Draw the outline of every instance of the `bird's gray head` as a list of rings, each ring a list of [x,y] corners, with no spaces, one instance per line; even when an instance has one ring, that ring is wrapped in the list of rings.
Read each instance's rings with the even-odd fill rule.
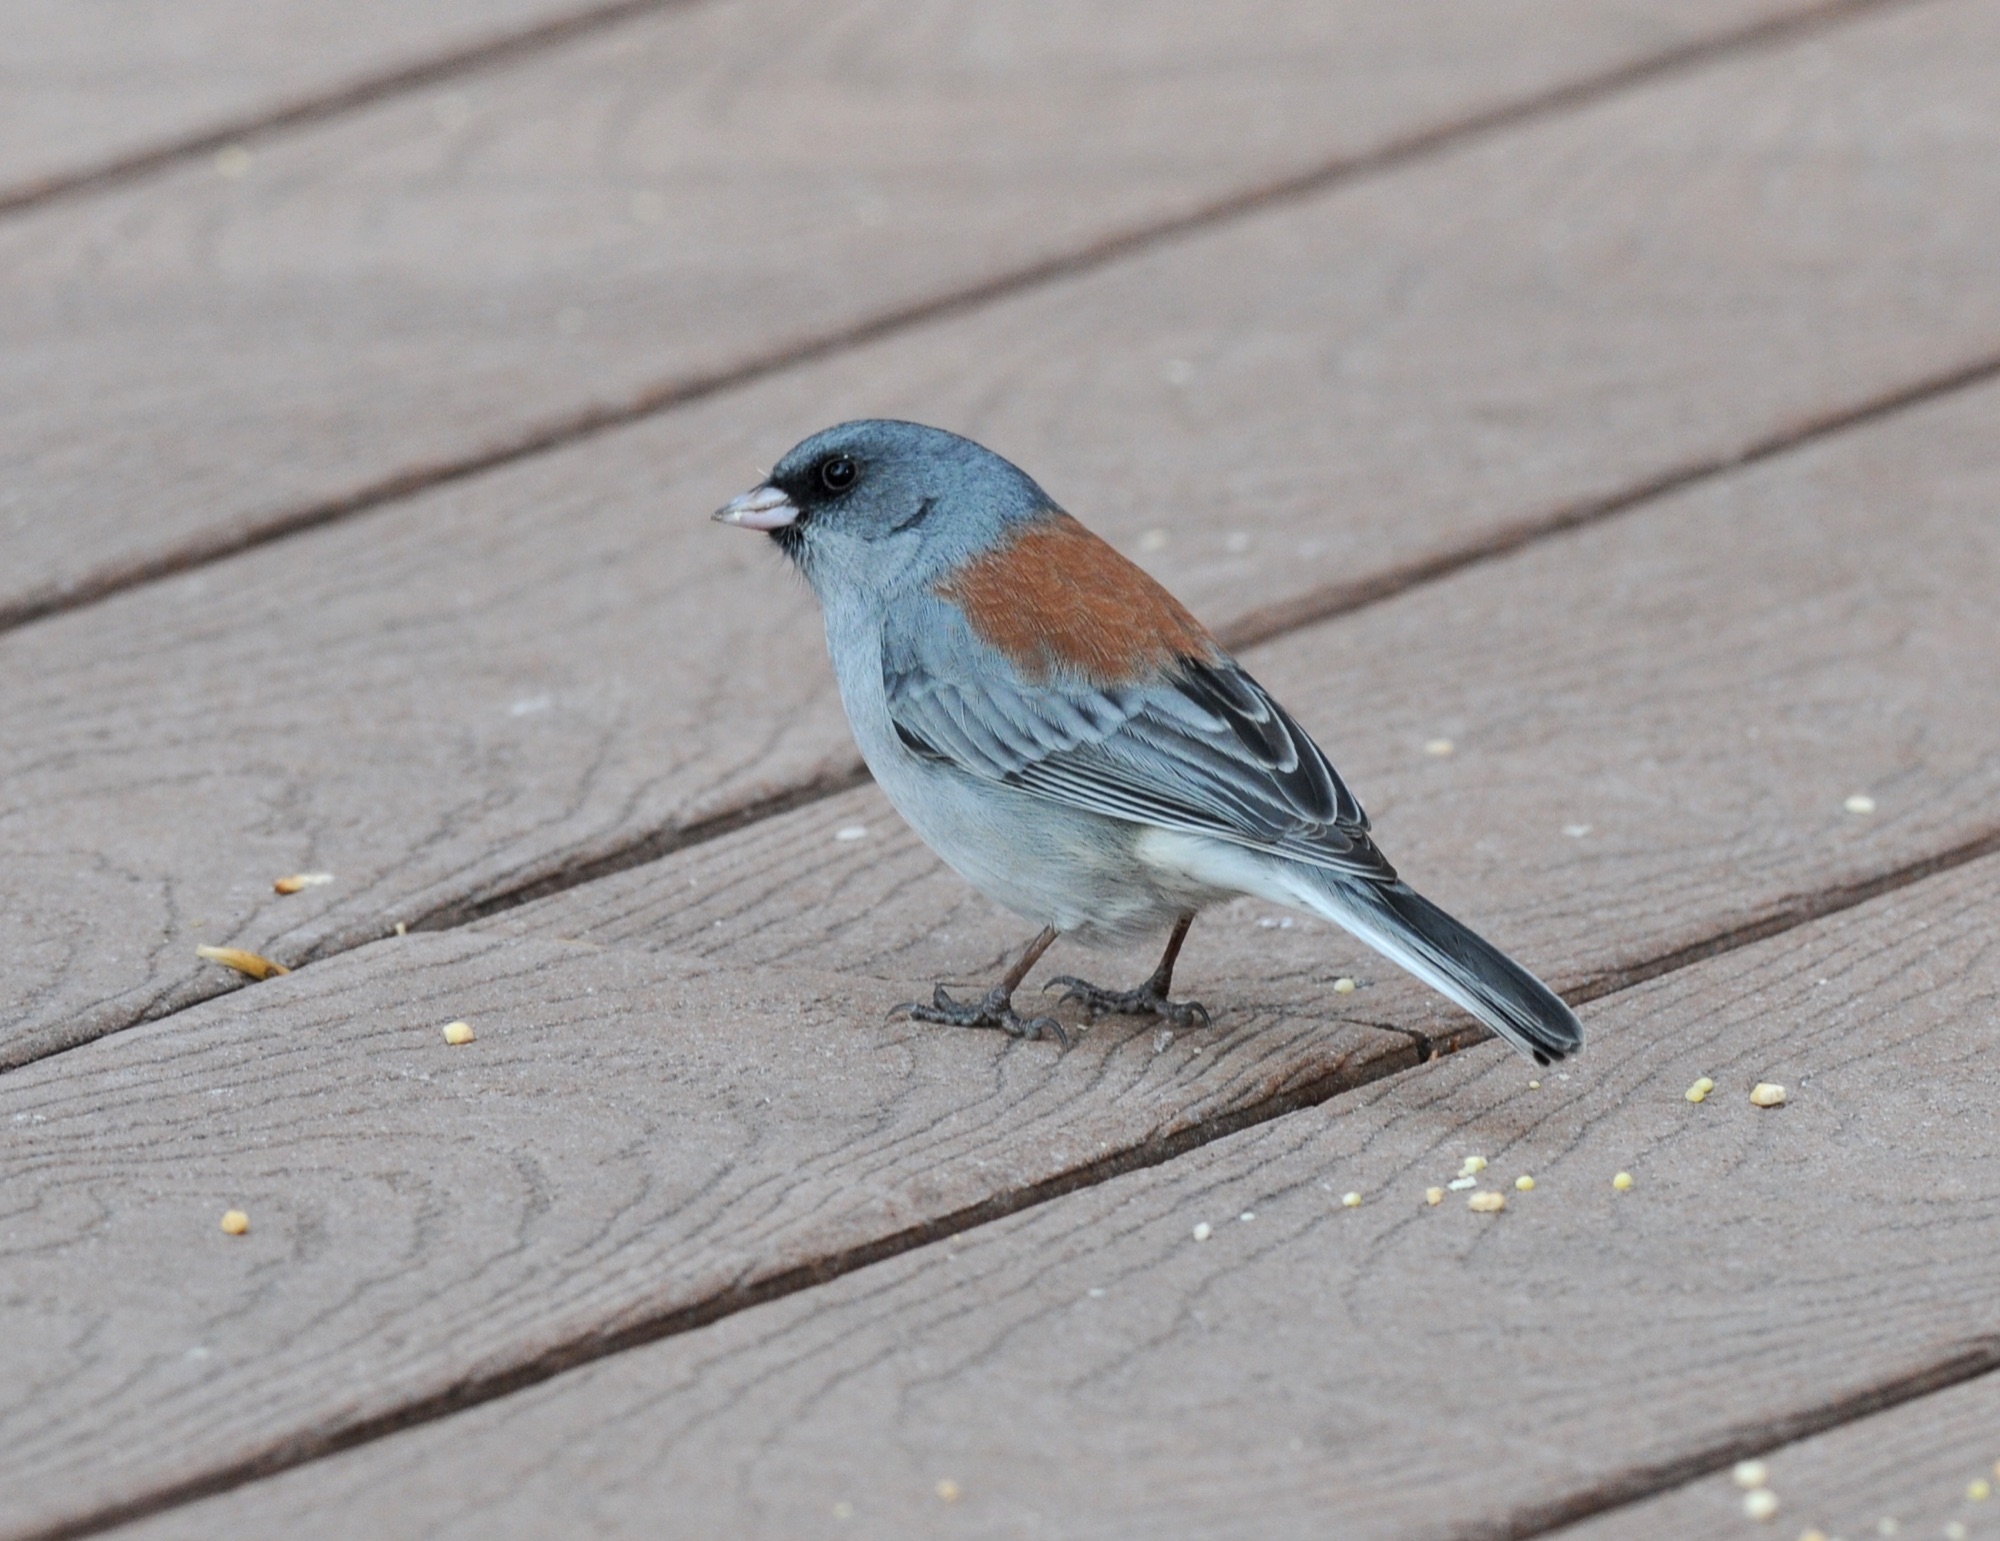
[[[1011,524],[1047,513],[1056,505],[1024,472],[980,445],[944,430],[895,420],[858,420],[828,428],[799,443],[782,458],[766,481],[715,512],[718,521],[768,532],[801,570],[824,601],[863,592],[883,595],[933,583],[972,557],[993,548]]]

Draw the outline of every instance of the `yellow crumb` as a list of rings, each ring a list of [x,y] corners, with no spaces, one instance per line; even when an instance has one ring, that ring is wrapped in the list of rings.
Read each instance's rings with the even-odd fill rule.
[[[1523,1174],[1515,1180],[1514,1187],[1519,1191],[1532,1191],[1535,1186],[1535,1179],[1530,1175]]]
[[[1442,757],[1451,755],[1454,751],[1454,745],[1452,741],[1446,738],[1435,738],[1426,742],[1424,748],[1426,753],[1433,756]]]
[[[1758,1083],[1750,1093],[1750,1101],[1756,1106],[1763,1108],[1782,1106],[1786,1101],[1786,1087],[1775,1083]]]
[[[1685,1094],[1686,1100],[1692,1103],[1699,1103],[1705,1100],[1706,1096],[1714,1090],[1715,1082],[1706,1075],[1698,1079],[1690,1086]]]
[[[962,1491],[959,1484],[951,1478],[945,1478],[938,1481],[935,1488],[938,1498],[947,1503],[956,1503],[961,1496]]]
[[[1342,994],[1353,993],[1357,987],[1354,978],[1343,976],[1334,981],[1333,986],[1334,992]]]
[[[1753,1520],[1766,1521],[1774,1519],[1779,1511],[1779,1502],[1776,1495],[1769,1488],[1758,1488],[1745,1494],[1743,1501],[1743,1508],[1746,1515]]]
[[[1755,1489],[1764,1487],[1768,1480],[1768,1468],[1763,1461],[1751,1459],[1737,1462],[1732,1471],[1732,1479],[1737,1486],[1746,1489]]]
[[[1464,1158],[1459,1176],[1475,1176],[1487,1169],[1488,1164],[1487,1159],[1481,1156],[1474,1155]]]
[[[459,1046],[473,1042],[475,1038],[474,1030],[465,1021],[455,1021],[446,1025],[442,1030],[443,1038],[448,1045]]]
[[[1476,1213],[1496,1213],[1504,1209],[1507,1201],[1504,1194],[1491,1191],[1474,1192],[1468,1199],[1468,1207]]]
[[[1430,1187],[1425,1190],[1425,1200],[1428,1206],[1436,1206],[1442,1202],[1445,1190],[1438,1187]]]
[[[1342,1195],[1342,1206],[1350,1208],[1359,1207],[1362,1202],[1362,1195],[1356,1191],[1350,1191]]]
[[[332,873],[300,873],[279,878],[273,883],[274,890],[281,895],[290,895],[311,887],[325,886],[335,881]]]
[[[196,948],[198,956],[205,960],[220,964],[253,979],[262,980],[277,975],[284,975],[290,972],[288,968],[260,955],[241,949],[203,945]]]
[[[1853,794],[1845,800],[1844,807],[1849,813],[1861,815],[1869,814],[1875,811],[1876,805],[1874,799],[1866,794]]]
[[[1630,1190],[1634,1184],[1634,1178],[1629,1172],[1619,1171],[1612,1180],[1613,1188],[1621,1192]]]
[[[1991,1485],[1985,1478],[1975,1479],[1966,1489],[1966,1498],[1975,1502],[1982,1502],[1990,1498],[1992,1491]]]
[[[245,1212],[233,1209],[225,1212],[221,1220],[221,1228],[227,1235],[238,1236],[248,1233],[249,1225],[249,1218]]]

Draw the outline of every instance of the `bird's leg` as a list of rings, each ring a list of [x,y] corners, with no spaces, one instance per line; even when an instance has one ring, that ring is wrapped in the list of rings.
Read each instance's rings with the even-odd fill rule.
[[[1159,963],[1152,975],[1138,988],[1119,992],[1105,989],[1072,976],[1053,977],[1046,988],[1065,987],[1064,1002],[1074,1000],[1083,1004],[1093,1017],[1102,1013],[1160,1016],[1177,1027],[1208,1026],[1211,1021],[1209,1012],[1199,1002],[1174,1002],[1168,998],[1174,965],[1194,916],[1190,913],[1181,916],[1173,929]]]
[[[941,984],[936,987],[931,1004],[905,1003],[891,1009],[890,1017],[904,1012],[913,1020],[965,1027],[999,1028],[1016,1037],[1032,1039],[1049,1036],[1066,1048],[1069,1041],[1065,1031],[1055,1017],[1022,1018],[1014,1010],[1010,1001],[1014,991],[1058,935],[1054,927],[1046,927],[1028,946],[1019,960],[979,1002],[962,1002],[952,997]]]

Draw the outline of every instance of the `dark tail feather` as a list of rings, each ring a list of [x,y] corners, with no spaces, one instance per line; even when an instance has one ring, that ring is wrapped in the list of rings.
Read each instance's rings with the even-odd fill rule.
[[[1582,1047],[1581,1025],[1566,1004],[1527,970],[1400,881],[1386,884],[1321,872],[1318,892],[1327,902],[1312,906],[1460,1006],[1542,1065],[1559,1060]]]

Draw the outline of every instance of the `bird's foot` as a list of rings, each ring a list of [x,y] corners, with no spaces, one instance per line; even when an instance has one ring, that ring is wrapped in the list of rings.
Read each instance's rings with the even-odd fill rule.
[[[1156,1016],[1179,1028],[1211,1026],[1210,1012],[1197,1001],[1177,1002],[1170,1000],[1157,980],[1150,980],[1135,989],[1116,991],[1097,986],[1073,976],[1057,976],[1049,981],[1044,990],[1064,987],[1063,1003],[1078,1001],[1093,1017],[1103,1014]]]
[[[939,984],[930,1004],[904,1003],[891,1009],[890,1018],[902,1013],[916,1021],[970,1028],[990,1028],[1002,1030],[1015,1037],[1031,1040],[1049,1036],[1066,1049],[1069,1045],[1068,1035],[1058,1020],[1051,1016],[1024,1018],[1013,1009],[1009,993],[995,988],[977,1002],[958,1001]]]

